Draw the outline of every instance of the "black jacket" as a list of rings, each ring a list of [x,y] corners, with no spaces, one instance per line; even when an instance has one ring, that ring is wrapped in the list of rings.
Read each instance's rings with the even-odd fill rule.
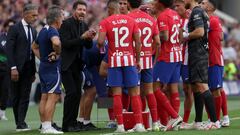
[[[21,72],[23,67],[26,62],[30,62],[26,59],[30,57],[28,56],[27,55],[29,50],[27,37],[25,33],[25,31],[23,25],[21,21],[19,21],[19,22],[12,26],[10,28],[7,35],[7,41],[6,52],[8,57],[9,65],[10,67],[17,66],[18,71]],[[31,62],[30,60],[31,66],[31,72],[33,76],[36,72],[35,59],[34,53],[31,53],[32,57]],[[37,35],[37,31],[32,27],[31,26],[33,41],[35,40]]]
[[[1,56],[0,61],[0,72],[3,72],[8,71],[7,60],[6,52],[5,49],[6,51],[6,46],[7,34],[5,33],[1,33],[0,36],[0,58]]]
[[[64,21],[59,31],[62,44],[61,60],[61,65],[62,71],[66,71],[77,58],[82,59],[82,55],[83,47],[86,47],[87,49],[92,47],[92,40],[84,40],[80,38],[83,33],[88,30],[88,27],[86,23],[85,22],[80,22],[74,19],[75,18],[71,17]],[[80,61],[80,65],[81,63],[83,61]],[[80,23],[81,23],[81,27],[80,24]]]

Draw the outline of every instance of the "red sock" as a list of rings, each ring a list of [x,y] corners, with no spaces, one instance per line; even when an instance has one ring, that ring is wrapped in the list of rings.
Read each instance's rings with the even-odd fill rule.
[[[165,94],[159,89],[154,92],[158,105],[159,104],[163,105],[164,109],[165,110],[166,110],[169,115],[173,118],[177,118],[178,116],[177,112],[174,110]]]
[[[122,95],[122,99],[123,109],[126,109],[128,112],[130,101],[130,96],[126,94],[123,93]]]
[[[123,107],[122,106],[121,95],[114,95],[113,98],[113,108],[114,114],[116,118],[118,125],[124,124],[123,123],[123,117],[122,113]]]
[[[170,97],[170,101],[172,106],[177,113],[179,113],[180,106],[180,102],[179,93],[177,92],[175,93],[171,93]]]
[[[223,116],[229,115],[228,114],[227,101],[227,97],[224,90],[221,90],[222,104],[221,108],[222,110]]]
[[[191,110],[184,110],[184,113],[183,122],[188,123],[189,118],[190,116]]]
[[[146,98],[145,97],[141,97],[142,110],[143,111],[147,110],[146,109]]]
[[[169,119],[169,117],[167,113],[164,109],[164,106],[162,105],[157,104],[159,105],[157,105],[158,109],[158,114],[160,121],[161,124],[165,126],[167,126]]]
[[[156,99],[153,93],[147,95],[148,107],[149,107],[152,119],[153,122],[157,122],[158,120],[157,108],[157,104]]]
[[[221,110],[222,102],[222,97],[220,96],[216,97],[214,97],[215,103],[215,107],[217,119],[220,121]]]
[[[134,115],[135,123],[142,123],[143,122],[142,118],[142,114],[141,101],[140,96],[131,96],[131,102],[132,100],[131,104],[132,110]]]
[[[113,109],[114,108],[108,108],[108,111],[109,119],[113,121],[114,120],[115,120]],[[108,93],[108,97],[113,97],[112,94]]]

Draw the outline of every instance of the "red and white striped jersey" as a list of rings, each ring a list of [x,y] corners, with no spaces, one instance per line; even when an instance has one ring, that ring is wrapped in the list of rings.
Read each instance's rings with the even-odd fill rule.
[[[157,20],[157,22],[159,29],[160,32],[164,31],[168,31],[169,35],[169,37],[168,41],[162,41],[161,47],[160,54],[158,58],[158,61],[163,61],[172,63],[177,62],[181,62],[182,60],[182,53],[181,46],[179,40],[179,34],[180,22],[180,18],[178,14],[173,10],[169,8],[167,8],[161,13],[160,14]]]
[[[181,43],[182,49],[182,57],[183,59],[182,64],[184,65],[188,65],[188,43],[186,42],[182,44]],[[181,18],[180,21],[181,27],[183,31],[184,32],[188,32],[188,19],[184,18]]]
[[[153,67],[152,58],[152,51],[153,45],[152,47],[153,41],[153,37],[157,35],[159,35],[159,30],[158,32],[157,24],[153,17],[152,17],[148,14],[140,10],[137,9],[128,14],[130,17],[134,18],[138,25],[140,31],[141,39],[141,46],[140,61],[141,69],[148,69]]]
[[[135,33],[139,33],[139,30],[137,24],[134,19],[126,15],[113,15],[106,18],[100,22],[100,32],[105,32],[108,40],[108,63],[109,67],[120,67],[131,66],[135,66],[136,60],[135,61],[135,56],[133,44],[133,36]]]

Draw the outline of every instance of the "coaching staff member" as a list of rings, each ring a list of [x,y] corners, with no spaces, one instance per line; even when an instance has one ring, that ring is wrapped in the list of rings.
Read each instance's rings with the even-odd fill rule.
[[[90,48],[92,47],[92,40],[96,33],[94,30],[88,30],[88,27],[84,20],[86,13],[87,4],[82,1],[76,1],[73,5],[73,16],[64,21],[60,29],[60,36],[62,43],[62,53],[61,51],[62,64],[61,66],[62,80],[66,93],[64,100],[63,120],[62,127],[64,132],[76,132],[81,130],[83,128],[77,123],[77,119],[81,94],[81,88],[82,80],[80,74],[83,68],[82,55],[83,47]]]
[[[23,9],[23,19],[11,27],[10,28],[7,37],[7,46],[6,46],[9,63],[11,70],[12,87],[13,109],[16,126],[17,126],[16,131],[24,131],[29,130],[29,128],[25,121],[26,114],[28,109],[29,99],[31,88],[33,80],[34,82],[36,69],[35,64],[35,57],[31,50],[31,43],[36,39],[37,32],[31,25],[37,20],[38,12],[38,6],[31,4],[26,4]]]

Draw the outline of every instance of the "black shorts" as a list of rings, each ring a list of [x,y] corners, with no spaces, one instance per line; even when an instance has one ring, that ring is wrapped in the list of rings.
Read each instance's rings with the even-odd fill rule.
[[[190,62],[189,63],[189,82],[192,83],[208,83],[208,58],[204,59],[197,59],[193,60]]]

